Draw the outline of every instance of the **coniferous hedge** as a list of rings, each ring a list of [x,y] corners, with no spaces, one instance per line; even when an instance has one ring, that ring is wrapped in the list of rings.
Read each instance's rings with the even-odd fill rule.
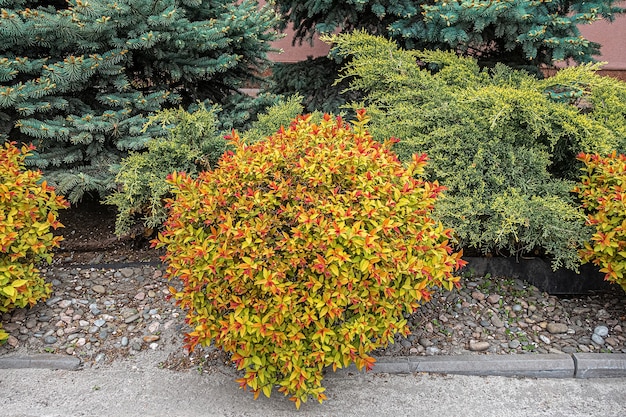
[[[493,69],[481,69],[476,60],[441,51],[409,51],[401,49],[392,41],[360,32],[328,38],[334,45],[333,53],[350,58],[342,73],[350,88],[364,93],[364,101],[352,104],[354,108],[366,106],[372,118],[370,128],[372,135],[380,140],[394,135],[400,139],[394,150],[407,162],[413,154],[426,153],[430,158],[426,174],[448,188],[444,198],[437,203],[437,215],[449,227],[454,228],[458,246],[481,252],[521,256],[549,256],[554,267],[564,266],[575,269],[580,262],[577,251],[590,236],[590,229],[585,226],[584,215],[571,191],[579,174],[580,163],[575,160],[579,152],[605,153],[626,150],[626,83],[595,74],[599,66],[590,64],[563,70],[554,77],[543,80],[499,64]]]

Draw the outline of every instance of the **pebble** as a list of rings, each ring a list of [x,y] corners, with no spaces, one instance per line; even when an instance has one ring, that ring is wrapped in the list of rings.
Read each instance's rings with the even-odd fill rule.
[[[440,349],[434,346],[429,346],[431,347],[427,347],[425,351],[426,353],[426,355],[433,356],[438,354],[442,351]]]
[[[156,335],[148,335],[143,337],[143,341],[146,343],[149,343],[158,341],[160,338],[160,336]]]
[[[44,343],[50,345],[54,344],[56,343],[58,339],[56,337],[49,335],[44,338]]]
[[[93,287],[92,285],[92,290],[97,293],[100,294],[104,294],[106,291],[105,287],[101,285],[94,285]]]
[[[479,291],[473,291],[471,295],[472,298],[477,301],[483,301],[486,297],[484,294]]]
[[[488,350],[490,346],[489,342],[483,341],[470,341],[469,344],[469,348],[471,351],[480,352]]]
[[[605,326],[601,325],[601,326],[596,326],[593,333],[601,337],[605,337],[608,336],[609,332],[609,329]]]
[[[593,342],[601,346],[605,344],[605,340],[599,335],[595,333],[593,335],[592,333],[591,339]]]
[[[543,335],[539,335],[539,339],[544,343],[549,345],[551,342],[550,338],[542,334]]]
[[[487,301],[491,304],[495,304],[498,303],[501,297],[500,295],[496,294],[491,294],[487,297]]]
[[[134,315],[127,317],[124,321],[125,324],[129,324],[141,318],[141,315],[139,314],[134,314]]]
[[[513,340],[508,343],[508,347],[511,349],[517,349],[521,346],[521,342],[519,340],[515,339],[516,340]]]
[[[128,346],[129,342],[129,341],[128,337],[124,336],[123,338],[122,336],[121,342],[121,346],[124,347]]]
[[[568,327],[566,324],[562,323],[551,322],[547,324],[546,328],[549,333],[554,334],[558,334],[567,333],[568,331]]]

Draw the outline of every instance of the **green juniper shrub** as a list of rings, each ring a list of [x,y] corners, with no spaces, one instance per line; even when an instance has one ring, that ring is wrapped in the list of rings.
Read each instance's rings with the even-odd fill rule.
[[[20,149],[16,147],[14,142],[7,142],[0,149],[0,314],[12,309],[35,305],[37,301],[47,298],[51,292],[50,284],[45,283],[36,266],[38,262],[44,261],[51,262],[52,256],[50,252],[62,240],[62,236],[54,236],[50,230],[63,226],[57,219],[58,210],[69,206],[63,197],[56,195],[53,188],[43,181],[41,171],[25,170],[25,159],[34,148],[25,146]],[[8,339],[8,334],[0,327],[0,343]]]
[[[122,160],[119,166],[115,168],[118,172],[116,178],[118,189],[106,197],[104,203],[117,206],[116,231],[117,236],[127,234],[133,230],[138,220],[142,221],[142,227],[148,230],[159,229],[167,216],[164,199],[170,195],[172,185],[166,182],[167,175],[172,172],[186,172],[194,177],[198,172],[213,168],[227,148],[222,120],[217,117],[221,115],[219,105],[208,109],[200,104],[194,111],[190,112],[182,109],[162,110],[151,117],[144,129],[148,129],[150,125],[157,124],[169,134],[165,137],[158,137],[149,141],[147,151],[134,153]],[[280,100],[254,121],[246,134],[252,140],[258,140],[276,131],[282,124],[286,124],[302,111],[301,97],[295,96],[284,100]]]
[[[617,103],[626,96],[623,82],[607,80],[594,74],[598,67],[591,65],[562,70],[555,79],[540,80],[524,72],[499,65],[492,69],[481,69],[475,60],[440,51],[408,51],[398,48],[394,42],[361,32],[324,38],[333,45],[333,53],[351,58],[344,68],[341,79],[350,81],[350,88],[364,93],[363,101],[351,104],[353,108],[366,107],[372,116],[371,132],[375,139],[382,140],[392,134],[402,138],[394,147],[401,160],[408,161],[414,153],[427,153],[431,161],[426,168],[428,177],[437,180],[448,188],[445,199],[437,201],[435,213],[442,222],[455,230],[456,245],[485,253],[533,256],[537,254],[551,258],[553,268],[564,267],[576,269],[580,263],[577,251],[589,237],[591,230],[585,225],[584,216],[571,192],[577,169],[575,157],[578,152],[606,152],[624,147],[626,118],[608,117],[610,112],[603,103]]]
[[[406,315],[412,313],[440,287],[450,290],[460,281],[453,272],[464,264],[460,252],[454,253],[448,243],[452,232],[432,217],[433,206],[443,188],[436,182],[427,182],[421,177],[427,156],[418,154],[405,167],[390,149],[393,140],[378,144],[366,130],[367,115],[361,110],[352,125],[326,114],[315,124],[310,116],[300,116],[265,140],[249,144],[234,133],[231,139],[234,152],[227,152],[214,170],[201,173],[196,179],[185,173],[173,173],[169,178],[175,196],[168,201],[169,217],[154,246],[166,249],[167,275],[182,282],[182,289],[170,288],[179,305],[187,311],[187,321],[193,330],[186,336],[189,349],[211,343],[229,353],[238,369],[246,372],[238,381],[241,387],[269,396],[275,385],[298,406],[311,396],[321,402],[325,398],[322,380],[325,367],[342,368],[354,362],[358,368],[372,368],[374,361],[369,352],[393,342],[395,334],[408,335]]]

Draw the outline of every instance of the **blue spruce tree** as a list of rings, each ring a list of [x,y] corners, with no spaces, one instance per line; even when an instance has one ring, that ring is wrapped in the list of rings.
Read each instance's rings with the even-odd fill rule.
[[[588,62],[592,60],[592,56],[599,53],[599,45],[583,38],[578,28],[580,24],[588,24],[601,19],[613,20],[616,14],[625,12],[617,0],[439,0],[431,1],[391,0],[348,0],[342,1],[324,0],[318,1],[276,0],[279,10],[296,29],[296,40],[309,39],[321,33],[331,33],[337,30],[344,32],[360,29],[394,39],[401,46],[408,49],[451,49],[464,54],[471,55],[483,62],[500,62],[513,66],[537,67],[543,64],[551,65],[555,61],[571,59],[577,62]]]
[[[38,149],[29,162],[44,171],[48,180],[73,201],[79,201],[86,192],[106,195],[114,186],[115,173],[111,168],[132,150],[144,150],[148,139],[165,134],[161,126],[153,125],[147,130],[142,129],[150,115],[161,109],[193,106],[198,103],[219,104],[223,109],[225,128],[249,120],[257,109],[268,104],[269,98],[262,96],[254,99],[241,93],[240,89],[268,66],[266,55],[271,49],[270,42],[276,38],[277,15],[270,7],[260,7],[254,0],[58,0],[54,1],[0,0],[0,126],[3,139],[32,142]]]

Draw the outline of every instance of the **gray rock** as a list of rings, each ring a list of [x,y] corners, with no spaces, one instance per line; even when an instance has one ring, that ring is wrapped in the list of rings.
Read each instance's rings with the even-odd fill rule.
[[[591,337],[591,340],[595,343],[601,346],[605,344],[605,343],[604,339],[600,336],[598,334],[594,333]]]
[[[99,319],[94,322],[94,324],[95,326],[100,327],[104,326],[106,323],[107,322],[103,319]]]
[[[57,296],[57,297],[52,298],[46,301],[46,305],[50,307],[54,305],[60,301],[62,300],[62,298]]]
[[[602,325],[595,327],[594,332],[594,334],[595,334],[601,337],[605,337],[608,336],[609,332],[609,331],[608,327]]]
[[[134,314],[126,318],[125,318],[124,322],[125,324],[129,324],[141,318],[141,316],[138,312],[137,314]]]
[[[542,334],[540,336],[539,334],[539,339],[544,343],[546,344],[550,344],[551,342],[550,338]]]
[[[440,349],[434,346],[430,346],[425,349],[426,355],[433,356],[438,354],[442,351]]]
[[[124,347],[128,346],[129,342],[129,341],[128,337],[124,336],[123,338],[122,336],[121,342],[121,346]]]
[[[123,277],[128,278],[132,277],[135,273],[136,272],[132,269],[134,268],[123,268],[119,271]]]
[[[517,313],[522,311],[522,306],[520,304],[516,304],[512,306],[512,310]]]
[[[97,304],[93,303],[94,304],[90,304],[89,307],[90,312],[95,316],[96,316],[102,313],[101,312],[98,307]]]
[[[511,349],[516,349],[520,347],[521,345],[520,341],[516,339],[514,340],[513,340],[508,343],[508,347]]]
[[[419,344],[424,347],[427,348],[431,346],[433,346],[433,342],[430,340],[426,338],[420,338],[419,340]]]
[[[566,346],[565,346],[561,349],[563,352],[564,353],[570,354],[578,352],[577,351],[577,349],[573,346],[568,345]]]
[[[51,345],[56,343],[58,339],[56,337],[49,335],[51,336],[46,336],[44,339],[44,343]]]
[[[504,327],[504,323],[499,317],[494,315],[491,319],[491,323],[497,328],[499,328]]]

